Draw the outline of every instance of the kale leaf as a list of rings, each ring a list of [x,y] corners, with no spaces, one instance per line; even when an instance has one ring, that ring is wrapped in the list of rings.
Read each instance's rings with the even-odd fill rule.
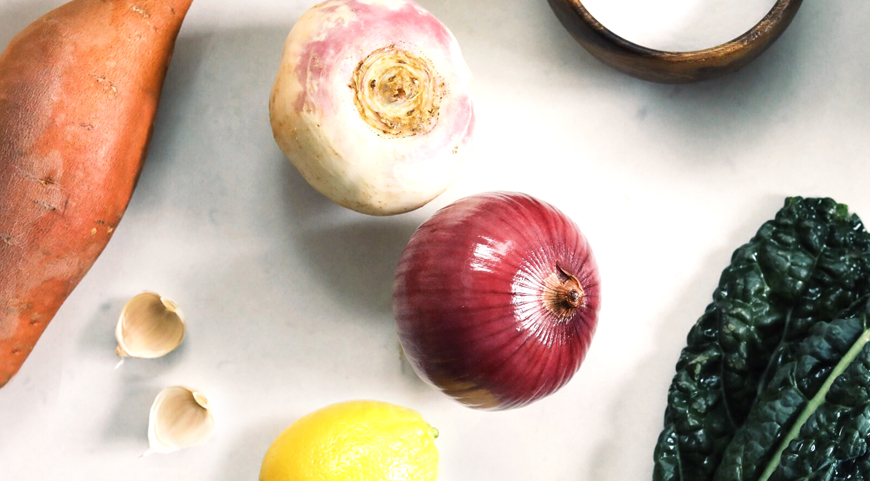
[[[752,239],[733,254],[730,265],[723,272],[710,304],[690,332],[669,391],[664,427],[654,451],[654,481],[759,481],[865,479],[870,463],[866,451],[869,412],[863,396],[870,387],[869,369],[850,375],[862,365],[864,352],[856,347],[866,332],[867,296],[870,292],[870,237],[857,216],[849,214],[846,206],[829,199],[789,198],[773,220],[764,224]],[[855,440],[843,448],[831,431],[848,432]],[[842,456],[817,453],[821,449],[841,451]],[[846,424],[830,427],[829,420]]]

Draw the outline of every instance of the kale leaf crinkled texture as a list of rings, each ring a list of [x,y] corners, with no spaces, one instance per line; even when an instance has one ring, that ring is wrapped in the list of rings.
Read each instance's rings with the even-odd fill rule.
[[[848,416],[837,410],[848,404],[822,402],[829,396],[842,396],[838,392],[849,392],[855,401],[870,387],[870,376],[847,376],[861,364],[864,354],[855,344],[865,337],[866,297],[870,292],[870,236],[857,216],[849,214],[846,206],[829,199],[807,199],[790,197],[774,219],[764,224],[752,239],[733,254],[730,265],[723,272],[710,304],[690,332],[669,391],[665,422],[654,453],[654,481],[759,481],[865,479],[870,460],[862,448],[868,442],[866,402],[854,402]],[[863,454],[847,457],[834,468],[820,460],[812,461],[802,451],[811,451],[816,458],[820,448]],[[850,432],[856,441],[845,447],[822,431]],[[854,420],[847,426],[828,426],[827,421],[843,422]],[[823,459],[832,464],[839,457],[825,454]]]

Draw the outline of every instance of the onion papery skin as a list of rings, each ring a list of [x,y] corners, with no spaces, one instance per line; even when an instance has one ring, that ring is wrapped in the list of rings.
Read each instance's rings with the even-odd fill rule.
[[[469,407],[492,410],[522,407],[556,391],[569,381],[584,360],[596,328],[600,301],[600,274],[589,243],[576,224],[551,205],[524,194],[496,192],[466,197],[440,210],[416,231],[403,253],[395,275],[393,306],[403,352],[419,377]],[[553,311],[545,299],[550,280],[567,278],[570,273],[582,287],[582,303],[565,311]]]
[[[475,118],[472,96],[472,77],[455,37],[445,25],[415,2],[408,0],[327,0],[306,11],[294,25],[285,42],[282,59],[270,97],[270,121],[277,144],[310,185],[339,205],[370,215],[394,215],[417,209],[445,191],[459,176],[473,137]]]

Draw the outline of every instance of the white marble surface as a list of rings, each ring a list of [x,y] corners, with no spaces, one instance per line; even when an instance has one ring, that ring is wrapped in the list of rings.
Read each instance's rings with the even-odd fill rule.
[[[478,123],[476,148],[462,179],[444,195],[416,213],[377,219],[338,208],[311,189],[285,160],[270,135],[267,101],[284,39],[293,23],[313,2],[301,0],[196,0],[182,31],[166,85],[149,159],[128,211],[106,251],[60,311],[18,375],[0,393],[0,480],[256,480],[263,454],[275,436],[296,418],[325,404],[353,398],[374,398],[414,407],[440,429],[441,480],[617,481],[650,478],[653,445],[661,425],[667,387],[688,329],[701,314],[732,251],[777,211],[786,195],[831,196],[870,220],[870,154],[869,31],[870,2],[806,2],[791,27],[766,54],[737,74],[702,84],[666,86],[635,80],[599,64],[567,35],[544,0],[420,0],[455,32],[476,80]],[[469,410],[427,387],[400,361],[390,308],[392,271],[412,231],[438,208],[462,196],[489,190],[521,190],[559,206],[580,225],[593,244],[602,272],[604,295],[599,329],[585,364],[567,387],[543,401],[515,411],[492,413]],[[115,371],[113,327],[125,299],[147,288],[174,298],[189,316],[188,337],[179,350],[157,361],[131,360]],[[218,421],[215,437],[205,445],[173,454],[144,457],[149,406],[160,389],[176,383],[199,388],[211,398]],[[0,0],[0,44],[56,4],[58,0]],[[650,23],[666,21],[649,11]]]

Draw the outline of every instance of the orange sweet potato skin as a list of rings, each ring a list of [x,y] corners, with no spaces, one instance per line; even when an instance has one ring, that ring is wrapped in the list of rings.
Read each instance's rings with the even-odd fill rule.
[[[16,36],[0,56],[0,387],[4,386],[19,369],[52,318],[106,246],[126,208],[144,162],[162,86],[178,32],[192,0],[74,0],[45,15]]]

